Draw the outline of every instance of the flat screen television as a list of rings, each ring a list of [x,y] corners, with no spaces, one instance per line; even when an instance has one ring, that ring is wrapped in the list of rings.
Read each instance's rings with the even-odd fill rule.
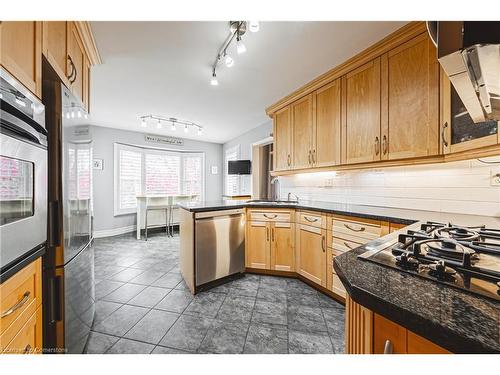
[[[249,160],[236,160],[232,161],[228,161],[228,174],[231,175],[247,175],[251,174],[251,161]]]

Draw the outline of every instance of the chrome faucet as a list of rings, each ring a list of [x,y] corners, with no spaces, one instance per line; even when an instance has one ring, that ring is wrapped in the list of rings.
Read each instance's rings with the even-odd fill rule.
[[[270,183],[271,185],[272,196],[271,199],[275,201],[279,201],[280,199],[280,182],[278,177],[273,177],[275,178],[272,178]]]
[[[299,201],[299,197],[295,194],[290,192],[288,192],[287,199],[288,201],[292,201],[298,202]],[[295,198],[292,200],[292,195]]]

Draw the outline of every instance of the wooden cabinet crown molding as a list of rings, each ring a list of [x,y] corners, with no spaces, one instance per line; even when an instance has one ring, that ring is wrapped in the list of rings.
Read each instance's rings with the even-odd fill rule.
[[[425,22],[421,21],[410,22],[378,42],[374,44],[348,60],[316,78],[290,94],[270,106],[266,110],[266,114],[271,117],[278,110],[290,104],[305,95],[309,94],[354,69],[378,57],[399,45],[426,31]]]
[[[85,51],[88,57],[91,66],[98,65],[102,64],[101,56],[100,56],[92,31],[91,26],[89,21],[73,21],[79,34]]]

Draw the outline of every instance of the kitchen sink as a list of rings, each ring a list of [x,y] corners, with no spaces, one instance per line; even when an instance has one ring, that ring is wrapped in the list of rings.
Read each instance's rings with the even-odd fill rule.
[[[252,200],[248,200],[247,203],[256,204],[268,204],[283,205],[298,204],[298,201],[286,200],[280,200],[276,201],[259,199],[256,199]]]

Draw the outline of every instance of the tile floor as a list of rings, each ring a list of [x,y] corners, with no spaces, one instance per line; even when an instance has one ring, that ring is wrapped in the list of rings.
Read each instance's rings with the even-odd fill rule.
[[[169,238],[163,233],[150,235],[149,241],[137,241],[131,234],[95,240],[96,312],[93,328],[86,349],[87,353],[306,353],[344,353],[344,307],[333,300],[298,280],[269,276],[249,275],[192,297],[179,273],[179,237]]]

